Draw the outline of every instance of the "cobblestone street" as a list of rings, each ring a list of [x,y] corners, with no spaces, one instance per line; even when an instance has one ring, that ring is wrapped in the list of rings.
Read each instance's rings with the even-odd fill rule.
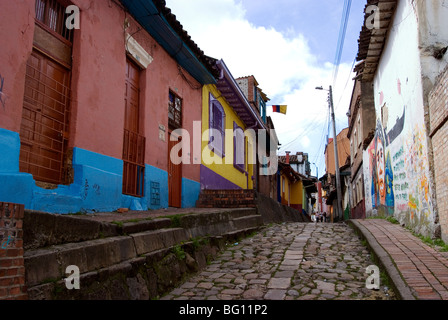
[[[331,299],[346,300],[382,300],[395,299],[394,293],[382,284],[380,290],[376,291],[366,289],[366,280],[368,276],[365,272],[368,265],[374,265],[369,252],[352,229],[345,224],[331,224],[323,223],[315,224],[291,223],[289,224],[275,225],[264,229],[252,237],[245,239],[239,243],[229,244],[228,249],[224,252],[203,271],[188,280],[182,285],[165,296],[162,300],[323,300]]]

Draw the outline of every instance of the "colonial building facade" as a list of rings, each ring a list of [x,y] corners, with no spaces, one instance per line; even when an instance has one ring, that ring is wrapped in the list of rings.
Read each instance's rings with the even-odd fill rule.
[[[125,208],[140,210],[174,207],[194,207],[200,191],[200,162],[191,158],[180,164],[175,164],[168,159],[179,138],[172,134],[179,128],[193,133],[194,123],[202,120],[202,86],[216,83],[219,76],[205,56],[166,7],[164,1],[133,1],[38,0],[34,1],[3,1],[0,5],[4,27],[0,32],[5,41],[19,44],[0,47],[2,87],[2,101],[0,109],[0,201],[24,204],[27,209],[61,213],[107,211]],[[75,5],[79,12],[79,28],[68,28],[66,9],[68,5]]]
[[[441,229],[440,220],[445,221],[446,211],[442,207],[438,207],[437,202],[444,199],[444,181],[437,178],[442,171],[439,160],[445,158],[443,149],[438,149],[440,153],[434,154],[436,146],[440,146],[441,140],[434,139],[441,122],[433,121],[435,114],[430,112],[430,94],[436,85],[443,86],[436,78],[446,69],[448,58],[445,54],[448,41],[448,8],[440,1],[435,0],[421,1],[409,1],[405,0],[382,2],[368,0],[367,5],[378,5],[380,25],[372,29],[364,27],[360,35],[358,61],[363,61],[363,66],[358,75],[361,84],[372,86],[375,114],[375,125],[363,146],[363,177],[365,189],[365,208],[367,216],[394,216],[403,224],[421,234],[429,236],[439,236],[441,231],[446,236],[446,230]],[[430,123],[438,123],[433,131]]]

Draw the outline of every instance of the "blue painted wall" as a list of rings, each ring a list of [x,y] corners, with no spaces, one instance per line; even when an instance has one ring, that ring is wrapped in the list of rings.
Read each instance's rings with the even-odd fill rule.
[[[201,188],[201,184],[198,182],[183,178],[182,181],[182,197],[181,199],[183,208],[192,208],[196,206],[196,203],[199,197],[199,195]]]
[[[18,133],[0,128],[0,194],[0,201],[24,204],[26,209],[62,214],[82,212],[92,213],[114,211],[120,208],[128,208],[132,210],[154,210],[168,207],[168,172],[146,164],[145,181],[145,197],[139,198],[123,195],[122,188],[123,161],[79,148],[74,148],[73,155],[74,182],[70,185],[59,185],[55,190],[48,190],[38,187],[31,174],[19,172],[20,137]],[[194,207],[199,196],[200,188],[200,183],[186,179],[182,179],[182,208]],[[157,182],[159,186],[159,201],[155,205],[151,200],[151,182]]]
[[[27,209],[30,208],[32,200],[34,181],[31,175],[22,173],[19,172],[20,137],[18,133],[0,128],[0,201],[16,203],[25,205]]]
[[[149,209],[154,210],[164,208],[168,208],[169,199],[168,198],[168,173],[165,171],[155,167],[146,164],[145,175],[145,197],[147,200],[147,205]],[[160,205],[155,204],[151,204],[151,182],[155,182],[159,183],[160,189]]]

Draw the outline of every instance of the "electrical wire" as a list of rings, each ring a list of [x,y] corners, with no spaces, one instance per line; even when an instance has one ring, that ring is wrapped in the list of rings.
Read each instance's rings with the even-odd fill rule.
[[[356,58],[354,58],[352,65],[349,72],[348,78],[347,80],[343,91],[338,102],[338,103],[335,108],[335,111],[337,111],[339,106],[340,106],[342,100],[344,96],[344,94],[352,77],[353,70],[356,62]]]
[[[350,15],[351,7],[352,0],[344,0],[344,4],[341,21],[334,63],[333,76],[332,82],[334,87],[338,76],[342,55],[343,50],[345,41],[347,28]],[[322,153],[324,145],[328,144],[328,140],[330,133],[331,115],[329,110],[328,114],[327,121],[323,127],[322,134],[321,142],[318,150],[316,155],[314,163],[319,163],[319,166],[322,162]],[[346,89],[350,80],[351,72],[344,88],[343,93]],[[336,108],[336,110],[342,100],[343,94],[341,97]],[[353,62],[352,68],[349,70],[353,70],[356,59]],[[325,126],[327,129],[327,134],[325,137]],[[330,97],[327,98],[330,99]]]
[[[326,118],[326,122],[323,128],[321,136],[321,142],[313,162],[319,169],[319,167],[323,168],[323,164],[325,164],[325,160],[323,157],[323,148],[328,142],[327,137],[329,137],[325,135],[325,128],[330,122],[330,113],[328,113],[328,117]]]
[[[333,82],[333,86],[336,82],[336,80],[338,75],[339,67],[342,56],[343,49],[345,40],[348,22],[350,14],[352,0],[344,0],[344,6],[343,11],[340,28],[337,46],[336,54],[334,63]]]
[[[308,126],[303,129],[298,136],[291,141],[285,144],[281,147],[281,150],[285,150],[286,149],[294,143],[300,138],[307,135],[313,131],[319,123],[319,122],[316,120],[322,116],[319,114],[317,114],[315,118],[308,124]]]

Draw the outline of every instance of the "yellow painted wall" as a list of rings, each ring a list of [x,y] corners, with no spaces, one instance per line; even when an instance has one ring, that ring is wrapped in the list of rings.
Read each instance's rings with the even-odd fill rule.
[[[282,204],[284,204],[289,205],[290,201],[290,194],[291,184],[289,180],[286,175],[282,174],[281,173],[280,180],[280,194],[282,198]]]
[[[256,146],[255,142],[250,138],[246,139],[246,160],[245,171],[248,172],[249,180],[246,174],[235,168],[233,164],[234,158],[234,138],[233,134],[234,122],[245,131],[245,125],[233,110],[227,103],[215,85],[207,85],[203,87],[202,104],[202,131],[203,135],[202,148],[202,164],[229,181],[244,189],[254,189],[254,184],[252,178],[254,174],[254,165],[249,165],[249,157],[254,156],[252,148],[247,147],[250,145]],[[208,146],[209,136],[206,132],[209,128],[209,100],[210,92],[219,101],[224,109],[225,115],[225,128],[232,130],[232,134],[226,131],[225,140],[225,157],[223,158],[219,155],[214,153]]]
[[[297,205],[302,204],[303,200],[303,186],[301,181],[299,181],[292,184],[291,193],[291,205]]]
[[[303,207],[304,203],[304,192],[305,190],[302,181],[291,182],[285,174],[281,174],[280,187],[281,195],[283,204],[288,204],[288,205],[296,207],[300,205]],[[283,184],[283,180],[285,181]]]

